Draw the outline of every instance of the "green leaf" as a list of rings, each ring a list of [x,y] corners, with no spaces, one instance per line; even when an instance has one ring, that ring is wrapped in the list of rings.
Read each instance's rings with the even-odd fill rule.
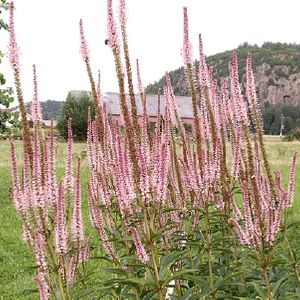
[[[161,266],[168,266],[173,264],[177,261],[181,259],[183,259],[184,255],[189,251],[180,251],[178,252],[174,252],[168,255],[162,257],[160,263]]]
[[[122,269],[114,268],[105,268],[107,269],[102,269],[103,272],[114,274],[122,276],[126,276],[127,273]]]
[[[252,285],[260,297],[262,297],[262,299],[266,299],[266,295],[265,293],[259,284],[255,282],[251,282],[248,284]]]
[[[281,279],[276,282],[277,283],[272,284],[272,293],[275,298],[276,296],[276,295],[278,291],[278,290],[280,287],[282,283],[285,279],[286,278],[281,278]]]
[[[142,300],[148,300],[152,299],[152,298],[156,293],[156,291],[148,291],[146,295],[142,297]]]
[[[166,284],[172,281],[173,280],[177,279],[181,279],[186,280],[185,275],[189,274],[189,275],[193,274],[199,270],[196,269],[185,269],[177,272],[173,275],[165,280],[164,283]]]
[[[86,296],[93,293],[97,292],[97,299],[100,299],[109,295],[115,298],[116,294],[114,291],[114,289],[101,286],[99,287],[94,288],[90,288],[83,290],[82,290],[74,296],[73,297],[72,299],[75,300],[81,299]],[[99,293],[102,293],[102,295],[99,295]],[[83,299],[88,299],[86,298],[85,298]]]
[[[229,280],[237,276],[238,275],[242,274],[240,273],[235,273],[231,274],[225,277],[226,278],[222,277],[217,279],[215,284],[215,288],[218,289],[223,286],[228,285],[229,285],[231,284],[227,282],[229,281]],[[236,284],[236,279],[235,281],[231,283],[232,284]]]

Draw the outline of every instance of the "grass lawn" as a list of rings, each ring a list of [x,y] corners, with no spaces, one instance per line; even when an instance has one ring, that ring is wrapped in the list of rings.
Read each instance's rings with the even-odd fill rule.
[[[8,141],[0,141],[0,220],[1,224],[0,229],[0,299],[36,299],[38,294],[31,294],[30,291],[35,288],[32,276],[35,272],[34,263],[28,250],[21,239],[21,225],[10,198],[10,188],[11,184],[10,173],[10,149]],[[289,173],[290,158],[293,153],[300,150],[300,142],[284,142],[278,137],[266,136],[267,147],[273,171],[277,170],[281,171],[283,180],[285,185],[287,184]],[[88,218],[88,213],[86,197],[86,183],[88,179],[88,171],[86,157],[84,157],[85,143],[76,143],[74,147],[75,155],[83,157],[82,169],[83,193],[83,201],[84,215],[87,235],[94,236],[95,234],[91,228]],[[294,219],[299,219],[300,207],[300,171],[299,162],[297,162],[295,200],[293,208],[291,210],[290,217]],[[64,171],[65,153],[65,143],[58,143],[56,150],[58,173],[58,177],[62,176]],[[92,248],[92,256],[98,255],[99,247],[99,240],[93,237]],[[21,142],[16,142],[16,147],[18,152],[18,156],[21,162]],[[101,280],[101,276],[95,276],[94,281]]]

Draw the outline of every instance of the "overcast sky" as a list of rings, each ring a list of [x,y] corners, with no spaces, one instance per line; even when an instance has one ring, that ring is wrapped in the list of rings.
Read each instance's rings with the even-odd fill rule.
[[[296,0],[175,0],[127,0],[129,44],[132,63],[139,57],[143,84],[146,85],[159,79],[168,70],[172,70],[182,65],[181,49],[182,45],[182,7],[187,5],[190,22],[190,35],[193,43],[195,59],[197,55],[198,34],[202,32],[205,54],[209,55],[232,49],[245,42],[261,45],[264,41],[300,43],[299,17],[300,1]],[[64,101],[70,89],[89,90],[89,84],[79,50],[79,19],[83,18],[86,35],[91,53],[93,69],[96,75],[97,70],[101,69],[102,87],[103,91],[117,91],[117,84],[111,51],[105,44],[106,34],[106,0],[15,0],[16,9],[15,13],[16,33],[21,52],[21,58],[22,70],[21,75],[26,101],[31,101],[32,95],[32,64],[36,63],[38,74],[40,101],[50,99]],[[11,70],[6,57],[0,67],[0,72],[5,74],[9,85],[13,85]],[[0,49],[7,52],[7,34],[1,29],[0,36]],[[114,0],[114,5],[118,6],[118,0]]]

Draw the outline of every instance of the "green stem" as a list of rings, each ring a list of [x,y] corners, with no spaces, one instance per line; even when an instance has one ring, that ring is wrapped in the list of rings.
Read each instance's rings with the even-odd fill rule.
[[[261,266],[265,283],[267,290],[268,298],[266,299],[271,300],[273,300],[273,297],[270,283],[269,272],[269,266],[270,256],[269,252],[266,254],[265,255],[265,250],[263,247],[261,254]],[[268,251],[270,250],[266,250]]]
[[[208,262],[209,276],[209,284],[211,291],[212,295],[212,299],[215,299],[214,280],[213,275],[212,264],[211,237],[210,226],[208,214],[208,205],[206,205],[205,208],[205,215],[204,213],[206,228],[206,246]]]
[[[48,238],[46,245],[47,243],[48,252],[49,250],[50,257],[54,266],[54,269],[57,270],[57,281],[60,294],[61,297],[59,298],[62,300],[67,300],[68,298],[65,294],[63,286],[63,284],[61,276],[59,269],[59,267],[58,263],[57,258],[53,250],[53,247],[50,240]]]
[[[156,244],[155,241],[152,236],[148,216],[149,213],[146,208],[145,211],[145,215],[146,235],[150,246],[150,250],[153,262],[154,271],[155,275],[155,278],[157,282],[157,286],[158,296],[159,300],[164,300],[163,291],[162,292],[162,287],[160,284],[160,278],[158,268],[159,262]]]
[[[158,287],[158,292],[159,300],[164,300],[162,289],[162,287],[159,282],[160,280],[160,278],[158,270],[158,257],[155,245],[156,244],[152,242],[154,241],[150,241],[150,248],[151,254],[153,258],[153,263],[155,275]]]
[[[268,268],[266,267],[263,268],[263,273],[265,282],[267,289],[268,296],[268,300],[273,300],[273,296],[272,293],[270,283],[268,272]]]

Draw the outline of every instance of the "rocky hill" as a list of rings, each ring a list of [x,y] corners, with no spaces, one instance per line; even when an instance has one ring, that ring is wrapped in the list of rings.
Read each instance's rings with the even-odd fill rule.
[[[253,59],[254,72],[259,98],[262,103],[267,102],[271,104],[282,104],[295,105],[300,104],[300,45],[292,44],[272,43],[268,42],[259,47],[256,45],[250,45],[245,43],[236,49],[207,57],[208,65],[212,66],[215,74],[215,78],[228,77],[228,63],[231,59],[233,51],[237,52],[239,57],[240,79],[244,82],[245,62],[247,53],[252,53]],[[184,96],[188,95],[188,89],[185,80],[183,67],[170,72],[171,77],[175,94]],[[158,88],[164,87],[164,77],[153,84],[148,85],[146,89],[147,93],[156,93]],[[194,63],[197,65],[197,61]]]
[[[56,120],[60,111],[61,106],[63,102],[61,101],[52,100],[48,100],[46,101],[40,102],[42,115],[42,119],[45,120],[52,120],[50,119]],[[26,104],[25,102],[25,106],[27,113],[31,114],[31,102],[27,102]],[[17,110],[18,107],[15,107],[10,110],[13,111]]]

